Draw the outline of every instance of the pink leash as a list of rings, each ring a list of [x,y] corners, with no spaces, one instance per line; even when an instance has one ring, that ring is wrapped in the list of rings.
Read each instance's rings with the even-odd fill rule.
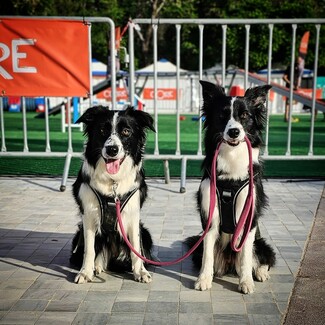
[[[231,242],[231,246],[232,250],[236,252],[240,252],[243,246],[247,239],[249,233],[251,229],[252,222],[254,214],[254,184],[253,182],[254,178],[253,171],[252,148],[249,140],[245,135],[245,140],[247,145],[249,157],[249,185],[248,194],[245,202],[244,207],[233,235]],[[239,245],[237,247],[236,244],[242,231],[243,231],[242,237]]]
[[[182,261],[191,255],[204,239],[210,228],[216,203],[216,163],[222,141],[218,145],[213,158],[211,170],[210,189],[210,198],[209,215],[204,232],[195,245],[184,255],[176,260],[163,262],[154,261],[146,258],[136,251],[128,239],[127,235],[124,228],[120,211],[120,202],[118,198],[115,200],[118,223],[124,240],[132,252],[146,263],[159,266],[168,266],[176,264]],[[236,252],[240,252],[246,240],[251,227],[253,216],[253,173],[252,152],[252,148],[250,142],[246,136],[245,139],[248,149],[249,155],[249,190],[243,210],[231,241],[231,248]],[[235,246],[238,239],[243,229],[244,229],[243,235],[239,247]]]

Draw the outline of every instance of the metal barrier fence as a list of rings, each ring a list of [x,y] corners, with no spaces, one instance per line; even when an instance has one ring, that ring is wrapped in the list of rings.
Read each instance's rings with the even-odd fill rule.
[[[81,153],[73,152],[72,146],[71,117],[71,98],[67,98],[66,102],[67,106],[68,123],[67,124],[68,136],[67,151],[63,152],[52,152],[50,144],[51,141],[49,127],[49,110],[45,99],[45,136],[46,148],[44,152],[30,152],[28,146],[28,140],[26,116],[26,110],[25,99],[22,97],[23,129],[23,139],[24,143],[22,152],[14,151],[7,151],[5,133],[5,124],[3,110],[4,110],[2,97],[0,97],[0,115],[1,137],[1,148],[0,157],[20,156],[25,157],[65,157],[65,162],[62,180],[60,188],[61,192],[65,190],[70,167],[71,159],[73,157],[80,157]],[[116,109],[116,71],[115,64],[116,66],[115,47],[115,25],[112,19],[103,17],[28,17],[18,16],[12,17],[4,16],[0,16],[0,20],[2,18],[22,19],[20,18],[53,20],[57,19],[73,21],[79,21],[86,24],[93,23],[104,23],[108,25],[110,33],[110,59],[111,71],[110,75],[112,92],[112,100],[111,105],[112,109]],[[90,95],[90,106],[92,103],[92,92]],[[91,58],[91,53],[89,53],[89,58]]]
[[[180,147],[180,112],[179,99],[176,103],[176,151],[174,155],[160,155],[158,138],[159,134],[158,125],[157,93],[158,83],[157,61],[158,57],[158,30],[160,26],[167,25],[174,25],[176,36],[176,51],[175,55],[176,69],[176,93],[179,94],[181,53],[180,54],[181,34],[180,32],[183,25],[195,25],[199,30],[199,42],[198,46],[199,52],[198,60],[199,66],[199,79],[203,79],[203,65],[204,55],[203,51],[204,29],[206,25],[214,25],[222,27],[222,68],[221,75],[222,85],[225,86],[226,76],[226,56],[227,28],[231,25],[241,25],[245,27],[246,34],[245,43],[245,69],[236,71],[244,75],[244,88],[246,89],[252,84],[260,84],[271,83],[273,28],[286,24],[292,25],[291,56],[291,80],[293,80],[296,45],[296,34],[297,26],[303,24],[309,24],[313,25],[316,31],[314,73],[314,82],[317,77],[320,33],[321,25],[325,24],[325,19],[135,19],[133,24],[146,25],[152,25],[153,31],[153,41],[154,83],[154,111],[155,125],[157,132],[155,135],[155,145],[154,154],[145,156],[148,159],[161,159],[165,161],[165,170],[167,180],[168,178],[168,160],[177,159],[181,160],[181,178],[180,191],[184,193],[186,185],[186,166],[188,160],[200,160],[203,158],[202,153],[202,123],[199,119],[197,155],[182,155]],[[263,155],[263,159],[267,160],[298,159],[324,159],[325,156],[317,155],[313,155],[314,122],[315,109],[325,112],[325,108],[324,104],[316,100],[316,81],[313,85],[312,98],[307,98],[298,94],[293,91],[293,82],[289,90],[278,86],[273,87],[273,91],[277,92],[289,98],[290,106],[290,114],[288,126],[288,134],[286,155],[282,156],[268,154],[269,135],[269,118],[267,122],[265,149]],[[308,155],[291,155],[291,124],[292,104],[294,99],[299,100],[311,107],[311,112],[310,143]],[[262,80],[253,76],[249,72],[249,57],[250,29],[251,25],[263,25],[268,26],[269,33],[267,80]],[[134,61],[135,57],[134,48],[134,25],[129,27],[130,78],[129,87],[130,98],[133,98],[135,91],[134,87],[135,81],[135,70]],[[200,91],[200,103],[202,103],[202,95]],[[209,42],[213,42],[209,37]]]
[[[176,51],[175,55],[176,67],[176,82],[177,94],[179,89],[181,54],[180,50],[182,25],[196,25],[199,31],[199,42],[198,46],[199,52],[198,60],[199,68],[199,79],[203,79],[203,65],[204,55],[203,50],[204,26],[213,24],[222,28],[222,69],[221,74],[222,86],[226,82],[226,58],[227,26],[232,25],[243,25],[246,31],[245,48],[245,69],[236,72],[244,76],[244,89],[253,84],[270,83],[271,78],[273,27],[285,24],[292,25],[292,34],[291,77],[293,77],[293,69],[295,57],[296,39],[296,29],[299,24],[312,24],[316,31],[314,73],[314,80],[316,80],[317,75],[319,48],[319,42],[321,26],[325,23],[325,19],[158,19],[135,19],[129,27],[129,52],[130,58],[129,83],[129,98],[132,103],[135,96],[135,65],[134,36],[134,24],[145,25],[151,24],[153,28],[153,33],[154,91],[154,113],[155,127],[157,131],[155,135],[154,153],[145,155],[145,159],[152,160],[160,160],[164,161],[165,181],[169,182],[169,160],[181,160],[180,191],[185,193],[186,187],[186,172],[188,160],[203,160],[202,145],[202,122],[199,118],[198,131],[197,155],[182,154],[180,143],[180,104],[178,99],[176,103],[176,149],[175,154],[164,155],[159,153],[158,129],[157,90],[159,80],[157,70],[158,46],[158,30],[160,26],[166,24],[175,26],[176,38]],[[23,104],[23,126],[24,144],[23,151],[7,151],[5,139],[5,125],[2,101],[0,101],[1,125],[1,149],[0,156],[45,157],[66,157],[60,191],[64,191],[72,157],[81,157],[81,152],[73,152],[72,143],[70,99],[68,102],[68,135],[67,152],[52,152],[50,145],[49,121],[48,108],[45,104],[45,118],[46,150],[42,152],[29,152],[28,145],[26,114],[26,109]],[[312,99],[302,98],[294,92],[292,87],[288,90],[279,88],[274,90],[290,98],[290,108],[294,99],[302,100],[312,108],[312,115],[310,131],[310,146],[308,155],[291,155],[291,122],[289,118],[288,127],[287,152],[282,156],[268,155],[269,125],[267,121],[266,138],[266,146],[263,156],[265,160],[297,159],[301,160],[308,159],[325,159],[325,156],[313,155],[314,119],[315,109],[325,111],[324,105],[316,100],[316,83],[314,82],[312,95]],[[264,81],[249,73],[249,55],[250,25],[267,25],[269,31],[268,58],[268,74]],[[87,17],[66,17],[65,19],[83,21],[94,23],[105,23],[109,25],[110,33],[111,78],[112,92],[112,109],[116,109],[116,83],[115,60],[115,24],[110,18]],[[65,18],[60,17],[34,17],[45,19]],[[200,104],[203,97],[200,93]]]

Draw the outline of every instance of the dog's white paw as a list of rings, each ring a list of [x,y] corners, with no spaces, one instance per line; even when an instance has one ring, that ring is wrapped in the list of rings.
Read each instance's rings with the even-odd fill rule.
[[[74,280],[74,282],[80,284],[84,283],[91,282],[93,278],[93,271],[89,272],[88,270],[88,272],[84,269],[82,269],[77,275]]]
[[[98,275],[102,273],[105,269],[104,263],[105,264],[103,256],[100,253],[95,260],[94,270],[96,275]]]
[[[145,270],[146,271],[140,271],[139,273],[135,273],[134,271],[134,277],[136,281],[143,283],[150,283],[152,280],[152,278],[149,272]]]
[[[197,290],[204,291],[212,288],[212,283],[213,277],[208,275],[209,276],[204,275],[200,275],[195,284],[195,289]]]
[[[246,294],[250,294],[254,292],[255,288],[254,281],[250,279],[247,279],[239,283],[239,285],[238,290],[243,293]]]
[[[103,266],[98,264],[99,265],[95,265],[95,274],[97,275],[101,274],[104,270]]]
[[[268,266],[262,265],[264,266],[262,266],[258,268],[257,269],[255,273],[255,276],[258,281],[263,282],[269,279],[270,277],[268,270]]]

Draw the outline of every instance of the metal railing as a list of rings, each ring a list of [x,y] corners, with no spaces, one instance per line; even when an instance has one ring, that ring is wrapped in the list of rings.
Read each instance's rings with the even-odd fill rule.
[[[200,160],[203,158],[202,153],[202,122],[199,118],[197,151],[197,155],[186,155],[181,153],[180,144],[180,108],[177,100],[176,111],[176,154],[166,155],[159,154],[159,144],[158,139],[159,135],[158,124],[157,94],[158,84],[157,60],[158,56],[158,32],[159,26],[166,25],[174,25],[176,36],[176,51],[175,55],[176,69],[176,93],[179,93],[180,68],[181,62],[180,44],[181,42],[180,32],[183,25],[190,25],[197,26],[199,33],[198,55],[199,79],[203,79],[203,59],[204,55],[203,51],[204,29],[205,25],[214,25],[222,27],[222,60],[221,83],[224,87],[226,80],[226,57],[227,29],[229,25],[243,25],[245,28],[245,65],[244,70],[238,70],[237,73],[244,75],[244,88],[246,89],[253,84],[271,84],[272,56],[273,34],[274,26],[285,25],[291,25],[292,29],[291,50],[291,80],[293,79],[296,43],[296,30],[298,25],[305,24],[309,24],[314,25],[316,31],[314,73],[314,82],[317,76],[319,49],[320,31],[321,25],[325,24],[325,19],[135,19],[132,23],[142,25],[152,25],[153,31],[153,55],[154,69],[153,74],[154,96],[154,115],[156,129],[154,155],[146,155],[146,159],[161,159],[165,161],[165,167],[166,179],[169,179],[168,160],[178,159],[181,160],[181,178],[180,191],[184,193],[186,185],[186,166],[188,160]],[[289,90],[282,87],[272,87],[274,91],[289,98],[290,108],[290,114],[288,126],[287,151],[285,155],[269,155],[268,151],[269,137],[269,119],[267,120],[266,135],[266,146],[263,155],[263,159],[268,160],[297,159],[301,160],[308,159],[325,159],[325,155],[313,155],[314,123],[315,109],[325,111],[324,103],[316,100],[316,81],[313,85],[312,98],[307,98],[300,95],[293,91],[293,82]],[[291,131],[292,127],[291,122],[293,99],[298,100],[311,107],[310,143],[308,155],[291,155]],[[249,59],[250,29],[251,25],[263,25],[268,26],[269,34],[267,75],[267,79],[263,80],[249,73]],[[130,25],[129,30],[130,75],[129,90],[130,98],[134,97],[135,74],[134,57],[135,59],[134,46],[134,25]],[[202,93],[200,90],[200,103],[202,103]],[[209,43],[214,41],[209,37]]]
[[[153,28],[153,57],[154,69],[153,73],[154,91],[154,115],[156,132],[154,142],[154,154],[146,154],[144,159],[153,160],[162,160],[164,164],[165,180],[169,182],[169,160],[181,160],[180,191],[185,192],[186,186],[187,160],[203,160],[202,143],[202,122],[199,118],[198,127],[198,137],[196,154],[183,154],[181,148],[180,116],[181,110],[178,95],[176,103],[176,149],[174,154],[160,154],[158,138],[159,134],[158,123],[159,116],[157,106],[158,102],[157,93],[159,78],[157,69],[158,47],[158,31],[160,26],[166,24],[175,26],[176,40],[176,51],[175,55],[176,69],[175,77],[176,83],[176,92],[179,93],[180,84],[181,48],[181,31],[183,25],[192,25],[197,26],[199,32],[198,79],[203,79],[203,69],[204,55],[203,51],[204,27],[212,24],[218,26],[222,29],[222,44],[221,49],[222,57],[221,82],[223,86],[226,82],[226,60],[227,28],[231,25],[244,25],[246,34],[245,43],[245,64],[244,69],[236,72],[243,75],[245,89],[252,84],[271,83],[272,52],[273,30],[275,26],[286,24],[292,25],[292,47],[291,66],[293,67],[295,53],[297,25],[308,24],[314,25],[316,31],[314,73],[314,80],[316,80],[318,64],[320,31],[325,19],[158,19],[136,19],[129,26],[129,53],[130,57],[129,78],[129,98],[133,99],[135,95],[135,67],[134,34],[134,24],[145,25],[151,24]],[[23,115],[23,131],[24,145],[22,151],[8,151],[6,147],[5,132],[5,125],[2,102],[0,99],[1,150],[0,156],[45,157],[65,157],[65,163],[61,185],[62,192],[65,188],[72,157],[80,157],[82,152],[73,152],[72,143],[70,99],[68,102],[68,135],[67,150],[63,152],[52,152],[49,128],[49,121],[48,106],[45,107],[45,122],[46,146],[45,151],[29,151],[26,118],[26,108],[22,105]],[[310,132],[310,147],[307,155],[291,155],[291,122],[289,118],[288,128],[287,151],[285,155],[268,155],[269,129],[269,122],[267,122],[266,135],[266,147],[262,157],[267,160],[296,159],[325,159],[325,156],[313,155],[314,120],[315,110],[324,110],[324,105],[316,100],[316,84],[314,81],[311,99],[301,98],[290,87],[290,90],[279,87],[274,87],[274,91],[289,97],[291,110],[292,112],[292,103],[294,99],[303,101],[311,107],[312,114]],[[249,73],[249,59],[250,25],[267,25],[269,30],[268,59],[268,71],[266,80],[262,80]],[[111,76],[112,96],[112,109],[116,109],[116,83],[115,60],[115,24],[110,18],[87,17],[65,17],[64,19],[84,21],[92,23],[105,23],[109,25],[110,33]],[[36,18],[49,19],[64,18],[60,17],[34,17]],[[200,90],[200,103],[202,103],[202,95]]]
[[[81,157],[81,152],[73,152],[72,144],[71,115],[71,98],[67,98],[67,116],[68,114],[67,122],[68,136],[67,151],[63,152],[55,152],[51,151],[50,143],[49,116],[48,108],[45,99],[45,134],[46,148],[44,152],[38,151],[29,152],[28,143],[27,125],[26,114],[26,106],[24,103],[24,98],[22,98],[23,128],[23,136],[24,146],[22,152],[14,151],[7,151],[6,145],[3,101],[0,97],[0,114],[1,136],[1,148],[0,157],[11,156],[34,157],[65,157],[65,162],[60,190],[63,191],[65,190],[72,157]],[[112,93],[112,101],[111,103],[112,109],[116,109],[116,78],[115,31],[115,24],[112,19],[104,17],[39,17],[33,16],[34,17],[12,16],[10,17],[6,16],[0,16],[0,20],[2,18],[22,19],[20,18],[36,19],[55,20],[55,19],[79,21],[85,23],[104,23],[108,25],[110,33],[110,59],[111,69],[110,74]],[[92,103],[92,88],[91,91],[90,102],[90,106]],[[91,53],[89,53],[89,58],[91,58]]]

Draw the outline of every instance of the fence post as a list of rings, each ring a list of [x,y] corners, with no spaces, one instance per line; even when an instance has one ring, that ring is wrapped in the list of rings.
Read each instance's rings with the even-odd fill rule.
[[[165,184],[169,184],[170,182],[170,175],[169,164],[169,160],[167,159],[163,161],[164,165],[164,170],[165,180]]]
[[[290,81],[290,85],[289,106],[288,127],[287,149],[286,154],[287,156],[291,154],[291,131],[292,122],[291,124],[292,114],[293,95],[294,73],[295,54],[296,34],[297,24],[292,24],[292,39],[291,58],[291,62]]]
[[[1,129],[1,152],[5,152],[7,151],[6,146],[5,139],[4,122],[3,104],[3,98],[1,95],[0,102],[0,111]]]
[[[156,129],[155,138],[155,142],[154,153],[155,155],[159,155],[158,133],[158,118],[157,97],[158,81],[157,74],[157,60],[158,56],[157,41],[157,31],[158,27],[155,23],[152,27],[153,27],[153,44],[154,52],[153,50],[154,68],[154,103],[155,131]]]
[[[250,31],[250,25],[245,25],[246,33],[246,37],[245,54],[245,72],[244,89],[246,90],[248,87],[248,81],[249,63],[249,49]]]
[[[203,74],[203,35],[204,25],[200,24],[199,27],[199,79],[202,80]],[[199,118],[198,140],[198,148],[197,155],[201,155],[202,153],[202,120],[200,117],[200,108],[202,104],[203,101],[202,90],[200,86],[199,93],[199,110],[198,114]]]
[[[179,94],[180,74],[179,67],[180,69],[180,35],[181,25],[177,24],[176,27],[176,100],[176,150],[175,155],[180,155],[180,119],[179,104],[180,98]]]
[[[50,140],[49,123],[49,115],[48,108],[49,110],[47,98],[44,98],[45,114],[45,120],[46,138],[46,152],[51,152],[50,144]]]
[[[27,131],[27,126],[26,109],[26,101],[25,97],[21,97],[21,102],[23,117],[23,133],[24,143],[23,152],[28,152],[29,150],[28,146]]]
[[[318,24],[314,27],[316,27],[316,42],[315,49],[314,70],[314,75],[313,80],[314,78],[313,86],[312,101],[311,114],[310,143],[308,155],[311,156],[313,155],[313,146],[314,134],[315,104],[316,96],[317,76],[318,59],[319,51],[319,45],[320,29],[320,25]]]
[[[271,83],[271,79],[272,59],[272,54],[273,34],[273,24],[270,24],[268,25],[269,29],[269,39],[268,58],[268,68],[267,81],[269,85]],[[266,104],[267,114],[266,127],[265,146],[264,153],[262,153],[266,156],[268,155],[268,151],[269,133],[269,120],[270,116],[269,107],[269,102],[267,99]],[[269,94],[268,97],[269,99]]]
[[[187,161],[187,157],[183,157],[181,161],[181,180],[180,189],[180,193],[185,193],[186,191],[186,177]]]

